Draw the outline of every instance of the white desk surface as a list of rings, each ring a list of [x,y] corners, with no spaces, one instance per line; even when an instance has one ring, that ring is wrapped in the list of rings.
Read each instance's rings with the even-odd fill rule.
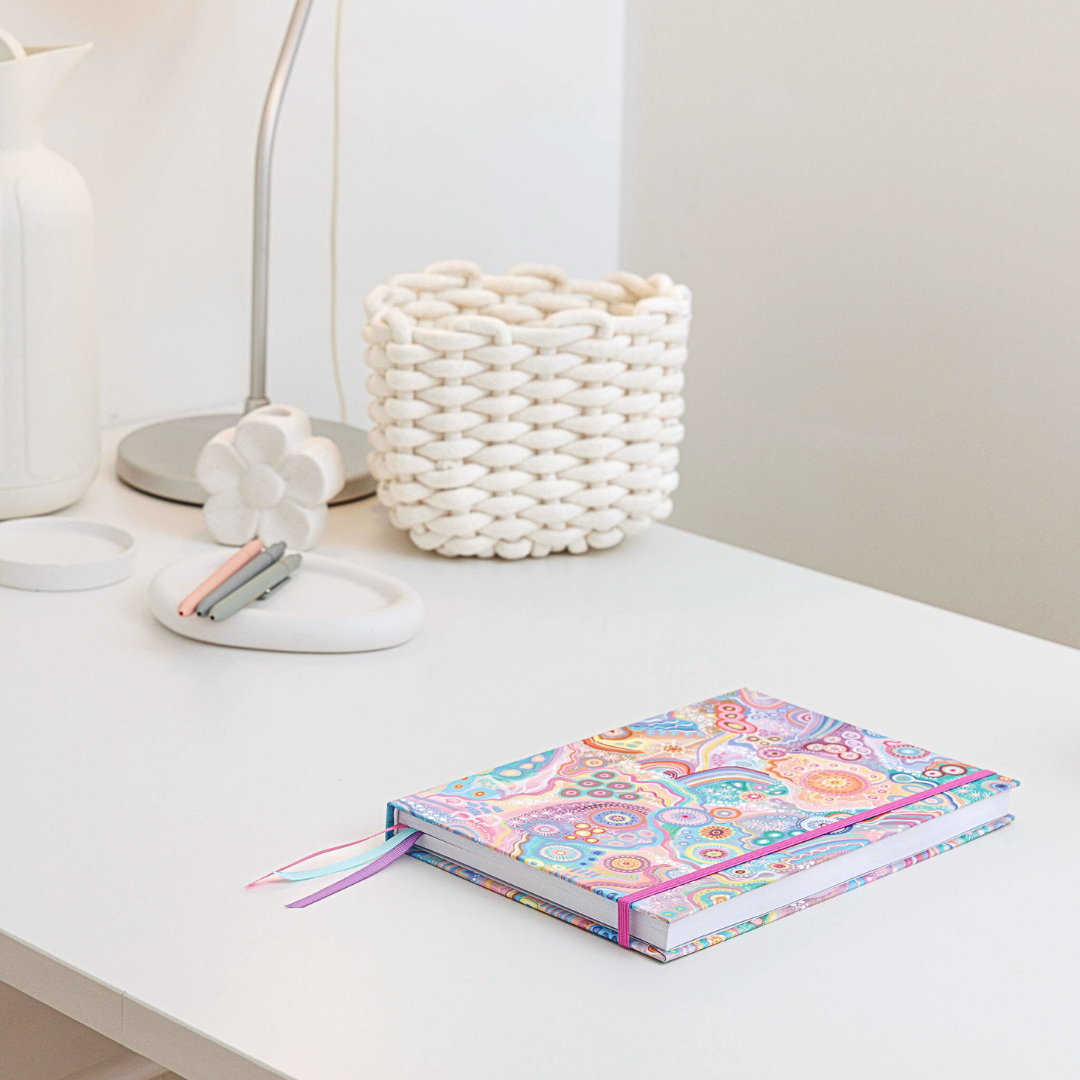
[[[661,526],[611,552],[516,563],[447,560],[415,551],[373,500],[334,510],[321,551],[363,561],[412,583],[427,601],[427,630],[409,645],[373,655],[299,656],[216,648],[174,636],[153,621],[145,599],[151,574],[206,539],[198,510],[147,498],[105,477],[69,515],[124,525],[141,544],[136,576],[114,587],[71,595],[0,591],[0,978],[192,1080],[435,1080],[631,1076],[953,1077],[1061,1075],[1075,1032],[1077,845],[1072,817],[1080,767],[1080,653]],[[283,908],[311,886],[281,884],[244,892],[243,883],[302,854],[378,830],[388,798],[743,685],[1020,777],[1011,828],[720,946],[663,966],[411,859],[306,911]]]

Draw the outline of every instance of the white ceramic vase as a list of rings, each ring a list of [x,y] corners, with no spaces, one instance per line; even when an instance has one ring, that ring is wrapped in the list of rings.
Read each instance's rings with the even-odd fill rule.
[[[96,475],[99,446],[96,358],[93,214],[88,188],[74,167],[42,144],[44,116],[59,85],[91,47],[87,44],[23,49],[6,33],[0,57],[0,519],[49,513],[79,500]]]

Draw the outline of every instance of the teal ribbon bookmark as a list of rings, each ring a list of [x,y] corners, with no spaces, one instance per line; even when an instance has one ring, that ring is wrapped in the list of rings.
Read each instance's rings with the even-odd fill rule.
[[[288,908],[304,908],[377,874],[410,850],[420,836],[417,830],[396,826],[390,827],[401,832],[376,847],[350,858],[328,865],[307,870],[293,871],[288,869],[326,852],[322,851],[308,856],[251,883],[250,888],[276,875],[289,881],[304,881],[328,876],[348,870],[355,872],[315,893],[287,905]],[[348,844],[341,847],[353,846]]]

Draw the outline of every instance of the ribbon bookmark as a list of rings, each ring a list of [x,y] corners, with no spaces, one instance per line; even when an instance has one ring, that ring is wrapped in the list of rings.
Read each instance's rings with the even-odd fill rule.
[[[750,852],[704,866],[691,872],[625,895],[617,900],[617,944],[630,948],[630,915],[632,906],[636,901],[671,890],[734,867],[804,843],[863,821],[871,819],[953,789],[994,775],[993,770],[982,770],[857,813],[836,820],[824,826]]]
[[[395,825],[357,841],[313,853],[270,873],[245,886],[251,888],[277,876],[289,881],[304,881],[326,876],[356,868],[356,872],[302,899],[285,906],[289,908],[303,908],[376,874],[407,853],[421,835],[417,830]],[[291,868],[318,856],[362,843],[385,832],[398,830],[400,834],[361,854],[329,865],[301,871],[292,871]]]
[[[420,836],[418,831],[410,829],[389,843],[390,847],[357,871],[313,894],[287,905],[288,908],[304,908],[377,874],[410,850]]]

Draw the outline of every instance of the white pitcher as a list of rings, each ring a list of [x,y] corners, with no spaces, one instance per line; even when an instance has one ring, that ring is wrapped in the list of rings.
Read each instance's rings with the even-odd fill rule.
[[[12,35],[0,30],[0,519],[48,513],[73,503],[83,495],[96,475],[100,438],[97,396],[93,215],[88,189],[75,168],[41,143],[44,116],[59,85],[92,46],[88,44],[23,49]]]

